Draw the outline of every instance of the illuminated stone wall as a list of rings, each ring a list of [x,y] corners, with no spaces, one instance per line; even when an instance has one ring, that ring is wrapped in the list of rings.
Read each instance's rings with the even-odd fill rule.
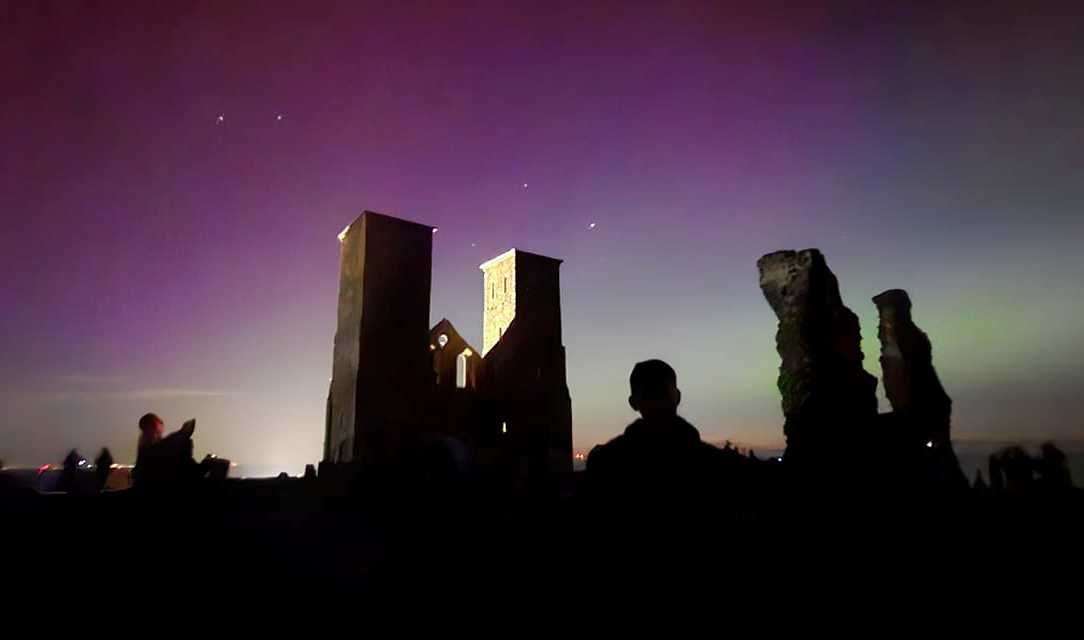
[[[480,265],[483,272],[483,356],[489,352],[508,328],[516,314],[516,255],[514,249]]]
[[[501,438],[526,466],[528,476],[570,471],[572,459],[572,432],[570,399],[566,379],[565,355],[562,340],[559,271],[561,260],[522,251],[513,251],[482,264],[484,293],[485,388],[501,430]]]

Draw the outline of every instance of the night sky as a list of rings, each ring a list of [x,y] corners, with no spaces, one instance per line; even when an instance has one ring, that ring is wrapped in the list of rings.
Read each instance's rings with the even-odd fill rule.
[[[12,465],[57,461],[74,445],[90,455],[106,444],[120,461],[134,458],[138,416],[153,409],[173,428],[197,416],[197,451],[295,471],[320,457],[335,317],[339,231],[366,208],[440,227],[434,241],[432,320],[449,317],[472,344],[481,346],[481,262],[513,246],[562,258],[563,319],[577,451],[614,436],[633,418],[626,403],[628,371],[636,360],[660,356],[676,366],[686,415],[709,440],[732,439],[762,448],[782,444],[773,317],[757,286],[756,258],[775,249],[819,247],[840,279],[845,301],[862,319],[867,371],[880,376],[873,295],[891,287],[910,290],[918,323],[933,340],[936,367],[955,402],[954,433],[959,440],[1083,438],[1079,380],[1084,351],[1084,220],[1084,30],[1071,3],[1064,12],[1041,4],[1015,16],[1008,3],[934,10],[836,8],[731,10],[722,2],[630,8],[630,3],[561,3],[432,5],[296,2],[0,2],[0,458]]]

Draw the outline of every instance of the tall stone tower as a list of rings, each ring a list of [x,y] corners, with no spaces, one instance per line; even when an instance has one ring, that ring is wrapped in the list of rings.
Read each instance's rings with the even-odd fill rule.
[[[482,264],[484,296],[483,329],[483,354],[485,358],[487,387],[492,395],[502,432],[526,458],[531,471],[566,471],[571,469],[572,453],[571,409],[566,377],[565,352],[562,342],[559,271],[561,260],[514,249]]]
[[[332,380],[328,403],[324,453],[325,463],[359,462],[366,465],[394,464],[402,441],[421,422],[419,398],[425,394],[432,378],[432,364],[428,346],[432,257],[432,227],[368,211],[363,212],[340,236],[341,256],[337,330],[334,345]]]
[[[480,265],[483,275],[483,297],[484,301],[483,328],[483,357],[497,344],[515,317],[516,309],[516,250],[513,249]]]

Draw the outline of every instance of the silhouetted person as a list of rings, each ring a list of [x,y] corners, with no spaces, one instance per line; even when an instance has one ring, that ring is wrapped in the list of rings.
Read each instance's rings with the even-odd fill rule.
[[[78,472],[80,465],[84,460],[77,450],[73,449],[67,455],[64,459],[62,464],[63,468],[60,483],[61,490],[68,493],[73,493],[77,490],[78,484]]]
[[[140,432],[137,451],[141,451],[145,448],[162,440],[164,432],[164,423],[160,417],[153,413],[147,413],[140,418],[138,425]]]
[[[715,496],[721,488],[737,490],[738,468],[749,461],[732,450],[724,451],[701,441],[698,429],[676,414],[681,398],[674,370],[662,360],[650,360],[636,364],[630,376],[630,406],[642,416],[626,428],[623,434],[591,450],[586,463],[586,489],[591,499],[642,504],[649,502],[674,504],[697,498]]]
[[[1031,492],[1034,487],[1035,460],[1021,447],[1015,445],[1002,449],[991,457],[992,461],[996,459],[998,468],[1003,478],[1005,489],[1012,493],[1023,494]],[[992,463],[990,473],[994,472],[995,467]]]
[[[108,448],[103,448],[99,454],[95,461],[95,465],[96,487],[99,492],[105,490],[114,460]]]
[[[195,428],[195,421],[186,422],[181,429],[166,436],[162,435],[165,423],[156,415],[149,412],[140,419],[139,426],[141,432],[136,463],[133,473],[133,482],[136,489],[160,491],[182,489],[190,486],[202,476],[202,468],[194,461],[192,436]]]
[[[147,413],[139,419],[138,426],[140,433],[137,446],[137,454],[136,463],[132,473],[133,485],[138,486],[146,480],[142,477],[148,475],[148,465],[152,460],[151,447],[163,439],[164,429],[164,423],[160,417],[153,413]]]
[[[1072,484],[1071,476],[1067,463],[1067,456],[1053,442],[1047,442],[1041,445],[1039,459],[1035,461],[1036,470],[1038,474],[1038,481],[1043,490],[1061,490],[1070,488]]]

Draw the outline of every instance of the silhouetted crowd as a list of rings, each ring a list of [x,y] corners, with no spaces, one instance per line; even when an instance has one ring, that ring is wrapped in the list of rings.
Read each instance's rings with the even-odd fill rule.
[[[682,399],[674,368],[659,359],[637,363],[630,374],[629,406],[641,416],[615,438],[594,448],[587,458],[585,471],[578,479],[574,494],[598,505],[662,505],[724,499],[733,507],[752,506],[786,481],[792,489],[814,476],[787,476],[781,459],[761,460],[751,453],[745,456],[728,443],[723,449],[704,442],[697,428],[677,414]],[[137,459],[131,475],[131,489],[136,493],[182,493],[213,486],[228,477],[229,460],[208,456],[198,463],[193,456],[194,419],[166,435],[163,420],[153,412],[140,417]],[[1008,447],[990,456],[987,481],[979,471],[973,489],[1017,495],[1048,494],[1073,488],[1066,455],[1052,443],[1045,443],[1035,458],[1018,446]],[[92,465],[73,449],[65,458],[58,488],[65,493],[85,495],[105,491],[114,461],[109,449],[103,449]],[[441,442],[410,458],[409,475],[422,490],[438,485],[443,493],[460,485],[461,465],[450,464]],[[315,466],[306,466],[305,480],[311,483],[316,479]],[[906,457],[906,466],[923,465],[921,458]],[[910,477],[923,477],[921,470]]]
[[[991,455],[988,461],[989,485],[978,471],[974,485],[975,489],[1005,491],[1015,495],[1024,495],[1065,491],[1072,488],[1072,481],[1065,453],[1052,443],[1048,442],[1041,445],[1039,456],[1033,457],[1020,446],[1009,446]]]

